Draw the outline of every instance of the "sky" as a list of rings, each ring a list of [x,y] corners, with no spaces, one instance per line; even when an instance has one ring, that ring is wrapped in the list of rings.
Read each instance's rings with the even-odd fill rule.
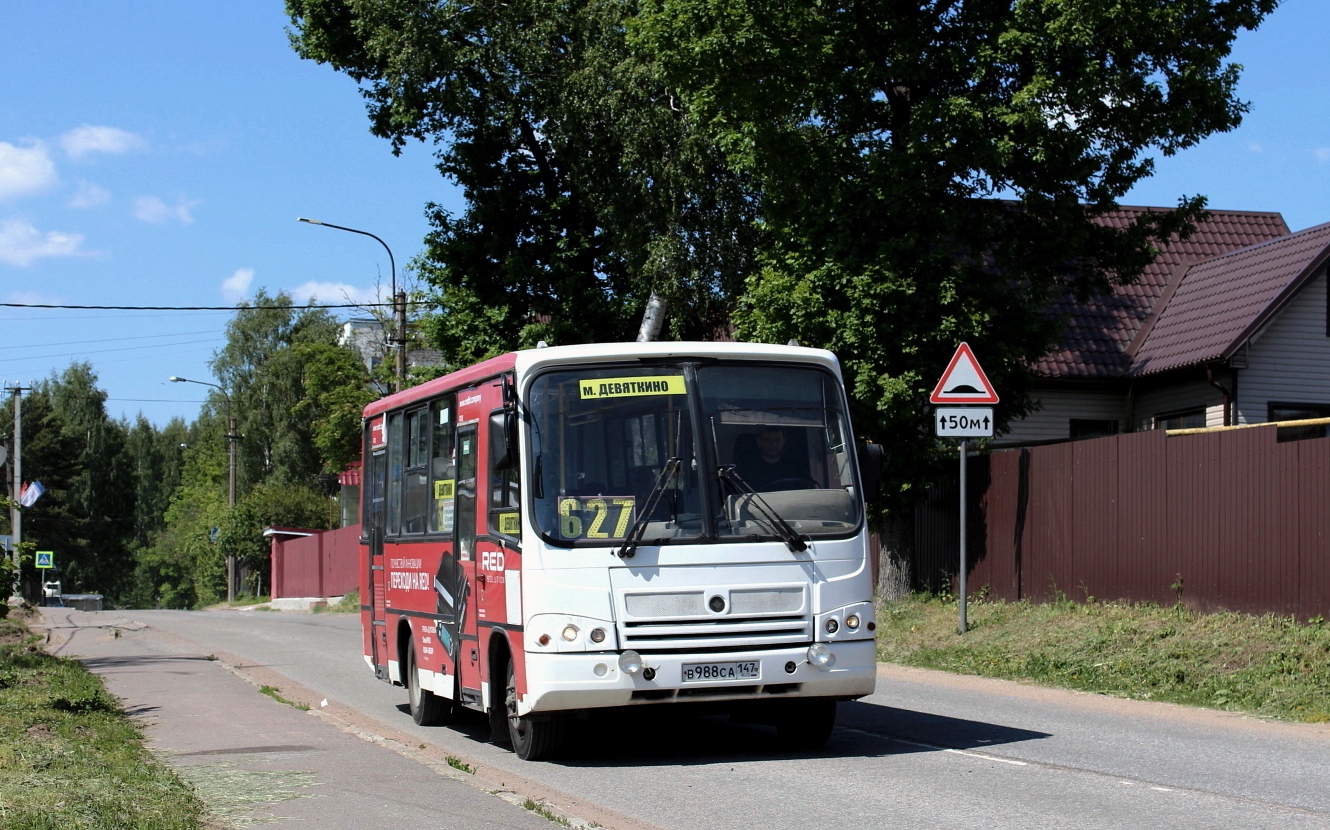
[[[371,238],[296,222],[302,216],[374,233],[392,250],[398,283],[407,283],[406,265],[422,248],[428,202],[460,209],[458,194],[435,172],[431,146],[413,143],[395,157],[388,142],[370,135],[363,102],[354,81],[326,66],[299,59],[290,47],[281,0],[228,0],[223,4],[166,0],[0,0],[0,293],[0,303],[138,306],[232,306],[261,288],[323,303],[371,302],[392,280],[388,252]],[[1252,106],[1241,127],[1157,163],[1156,175],[1123,198],[1123,204],[1173,206],[1182,195],[1205,194],[1211,208],[1281,212],[1292,231],[1330,221],[1330,74],[1324,70],[1324,35],[1330,31],[1330,4],[1320,0],[1286,0],[1257,31],[1240,33],[1232,59],[1245,67],[1238,94]],[[223,343],[228,311],[105,311],[0,307],[0,377],[5,387],[25,386],[84,360],[92,365],[112,416],[131,420],[141,413],[160,427],[173,417],[193,420],[208,389],[167,381],[173,375],[213,383],[208,361]]]

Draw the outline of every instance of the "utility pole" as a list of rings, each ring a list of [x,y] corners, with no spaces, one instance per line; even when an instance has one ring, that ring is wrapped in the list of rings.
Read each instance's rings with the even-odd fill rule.
[[[15,568],[13,582],[11,586],[11,598],[21,599],[19,573],[21,563],[20,544],[22,540],[21,529],[21,510],[19,504],[22,487],[21,456],[21,393],[31,388],[15,386],[5,388],[13,397],[14,419],[11,500],[11,557]]]
[[[395,355],[395,391],[400,391],[406,387],[406,295],[404,291],[394,294],[395,330],[393,334],[393,348]]]

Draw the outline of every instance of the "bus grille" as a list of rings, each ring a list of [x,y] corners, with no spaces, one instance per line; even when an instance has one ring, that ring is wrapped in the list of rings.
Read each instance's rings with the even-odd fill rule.
[[[624,622],[622,631],[624,647],[640,650],[697,650],[770,648],[776,646],[804,644],[812,639],[811,622],[801,614],[792,616],[662,620],[647,622]]]

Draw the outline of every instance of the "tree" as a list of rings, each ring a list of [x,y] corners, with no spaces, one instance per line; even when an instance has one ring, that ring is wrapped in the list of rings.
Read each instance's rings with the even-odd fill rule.
[[[413,0],[288,0],[293,45],[301,56],[329,64],[362,82],[374,133],[391,140],[395,150],[411,139],[440,141],[439,170],[464,188],[468,208],[458,217],[433,204],[427,210],[435,229],[415,270],[436,289],[441,315],[424,328],[452,363],[467,363],[517,345],[632,339],[647,298],[655,291],[672,305],[671,328],[674,337],[706,336],[725,324],[728,300],[738,292],[753,251],[755,208],[741,177],[726,171],[714,145],[695,136],[649,65],[627,51],[623,33],[632,5],[594,0],[557,3],[529,0],[501,4],[423,3]]]
[[[1032,364],[1056,343],[1060,326],[1050,307],[1068,293],[1083,299],[1134,279],[1154,255],[1153,241],[1186,231],[1205,206],[1202,197],[1182,198],[1176,210],[1148,213],[1125,229],[1095,222],[1153,168],[1149,152],[1171,154],[1237,125],[1247,106],[1234,97],[1239,68],[1224,62],[1237,29],[1255,27],[1277,0],[1096,3],[1085,0],[1022,0],[994,3],[964,2],[788,4],[751,0],[645,0],[630,36],[636,50],[652,55],[681,106],[726,151],[731,164],[759,179],[768,234],[736,319],[740,335],[777,342],[793,337],[838,351],[847,366],[861,426],[891,448],[896,493],[918,480],[934,449],[928,430],[927,393],[958,342],[971,341],[1004,399],[999,421],[1028,412]]]
[[[440,288],[439,340],[455,357],[480,356],[550,334],[556,342],[625,338],[648,291],[668,285],[674,337],[708,335],[729,300],[740,304],[733,318],[742,338],[830,347],[843,358],[861,431],[889,445],[895,495],[922,481],[938,449],[928,431],[927,391],[960,339],[972,342],[1004,398],[1000,421],[1028,411],[1032,365],[1058,338],[1055,303],[1068,295],[1084,298],[1133,280],[1154,254],[1153,241],[1186,231],[1204,209],[1203,197],[1181,198],[1176,209],[1147,213],[1127,227],[1095,222],[1152,169],[1152,153],[1171,154],[1237,125],[1248,106],[1234,96],[1239,68],[1226,62],[1236,31],[1257,26],[1278,0],[1049,0],[789,3],[770,0],[577,0],[474,4],[404,0],[288,0],[297,52],[346,72],[363,85],[374,132],[400,145],[411,138],[441,142],[439,171],[462,185],[468,206],[460,219],[433,208],[434,228],[420,271]]]

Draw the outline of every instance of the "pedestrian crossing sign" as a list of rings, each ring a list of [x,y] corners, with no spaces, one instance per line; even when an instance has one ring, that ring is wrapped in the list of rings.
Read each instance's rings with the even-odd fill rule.
[[[35,566],[39,569],[49,569],[54,568],[54,555],[53,551],[37,551],[35,555]]]

